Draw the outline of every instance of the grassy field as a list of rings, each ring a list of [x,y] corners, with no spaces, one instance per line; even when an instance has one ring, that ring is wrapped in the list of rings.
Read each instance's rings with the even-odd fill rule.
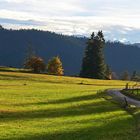
[[[38,74],[32,74],[13,72],[0,72],[0,140],[66,140],[133,140],[139,140],[140,136],[139,132],[137,128],[138,126],[135,117],[129,112],[122,108],[117,104],[105,99],[106,95],[98,93],[98,91],[110,88],[119,88],[124,87],[126,83],[121,81],[110,81],[96,80],[76,78],[66,77],[60,77],[50,76]],[[138,111],[134,113],[138,114]]]
[[[0,66],[0,71],[3,72],[22,72],[27,73],[25,72],[29,73],[33,71],[29,69],[16,68],[12,67],[10,67]]]
[[[131,89],[129,90],[123,90],[122,93],[135,99],[136,99],[140,100],[140,89]]]

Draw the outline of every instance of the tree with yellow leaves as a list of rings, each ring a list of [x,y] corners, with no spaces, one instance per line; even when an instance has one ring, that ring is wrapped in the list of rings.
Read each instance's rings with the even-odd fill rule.
[[[58,56],[54,57],[53,58],[49,60],[47,67],[47,70],[48,74],[60,76],[64,75],[64,71],[61,60]]]

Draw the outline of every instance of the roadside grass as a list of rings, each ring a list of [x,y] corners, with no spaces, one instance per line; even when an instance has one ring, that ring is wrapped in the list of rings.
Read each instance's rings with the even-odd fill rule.
[[[140,89],[130,89],[128,90],[122,90],[122,93],[126,95],[127,96],[131,97],[135,99],[140,100]]]
[[[3,140],[70,140],[132,140],[139,140],[140,137],[139,130],[136,131],[136,120],[134,116],[135,113],[139,119],[139,110],[131,111],[127,111],[118,105],[105,99],[106,95],[99,92],[109,88],[124,88],[127,82],[119,81],[113,81],[97,80],[67,77],[62,77],[52,76],[41,74],[33,74],[13,72],[0,72],[0,139]]]

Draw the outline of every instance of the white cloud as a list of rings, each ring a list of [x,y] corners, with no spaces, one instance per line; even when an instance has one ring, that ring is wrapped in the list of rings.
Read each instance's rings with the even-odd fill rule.
[[[139,9],[140,2],[139,0],[135,0],[135,2],[131,0],[93,0],[84,1],[80,0],[0,0],[0,18],[19,20],[21,22],[13,23],[6,20],[2,23],[7,27],[12,27],[16,28],[23,27],[27,28],[31,27],[54,31],[61,33],[68,34],[78,34],[89,35],[92,31],[96,31],[100,29],[104,30],[106,38],[110,39],[116,38],[120,40],[121,39],[125,38],[133,40],[129,36],[130,33],[134,35],[134,31],[137,35],[137,41],[139,36],[136,30],[140,31],[140,7]],[[29,22],[29,24],[23,25],[30,20],[34,20],[33,25],[30,24],[33,22]],[[40,23],[35,26],[35,22]],[[23,24],[20,23],[23,22]]]
[[[5,0],[6,2],[19,3],[25,2],[25,0]]]
[[[129,41],[125,38],[123,38],[119,40],[120,42],[125,43]]]

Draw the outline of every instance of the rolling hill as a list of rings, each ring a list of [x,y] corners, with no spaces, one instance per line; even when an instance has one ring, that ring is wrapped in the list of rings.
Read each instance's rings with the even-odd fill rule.
[[[140,135],[139,130],[140,123],[139,120],[140,115],[139,110],[134,109],[134,113],[128,111],[123,108],[118,104],[113,102],[113,100],[104,93],[98,92],[99,90],[102,91],[109,88],[122,88],[126,86],[126,82],[122,81],[102,80],[86,79],[70,77],[62,77],[52,76],[40,74],[35,74],[12,72],[0,72],[0,136],[0,140],[20,140],[18,139],[27,140],[76,140],[74,139],[83,140],[132,140],[139,140]],[[83,82],[81,85],[81,81]]]
[[[38,55],[44,58],[46,62],[52,57],[58,55],[61,57],[65,71],[66,76],[67,75],[78,75],[80,70],[82,60],[86,44],[87,38],[80,38],[72,36],[66,36],[46,31],[34,30],[35,29],[29,30],[12,30],[0,29],[0,65],[7,66],[18,67],[22,67],[23,65],[26,54],[26,52],[29,42],[31,43],[35,50],[37,55]],[[108,42],[106,43],[105,52],[105,58],[107,63],[111,66],[112,70],[118,73],[120,73],[123,71],[127,70],[131,72],[135,70],[140,70],[140,48],[135,45],[130,45],[122,44],[118,42]]]

